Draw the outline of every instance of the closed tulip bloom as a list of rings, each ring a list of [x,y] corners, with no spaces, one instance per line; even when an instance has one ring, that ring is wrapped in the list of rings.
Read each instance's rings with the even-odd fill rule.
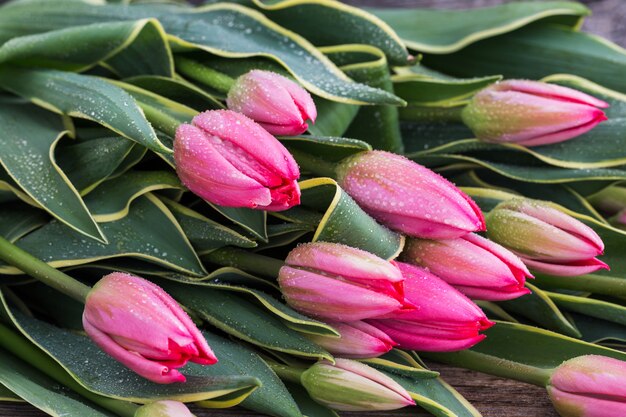
[[[607,357],[595,355],[587,355],[568,360],[558,367],[552,375],[547,388],[551,400],[559,414],[563,417],[626,417],[626,362]]]
[[[526,146],[535,146],[561,142],[578,136],[592,129],[599,123],[607,119],[601,108],[610,107],[607,103],[579,91],[565,87],[536,81],[522,80],[510,80],[494,84],[477,93],[462,112],[462,120],[474,133],[478,139],[490,142],[515,143]]]
[[[319,403],[335,410],[350,411],[392,410],[415,404],[409,393],[401,386],[392,379],[373,368],[362,363],[346,359],[336,359],[334,365],[324,362],[317,363],[304,372],[301,377],[301,382],[311,397]]]
[[[274,135],[298,135],[306,131],[308,127],[306,120],[315,121],[317,114],[316,107],[309,93],[296,83],[281,75],[269,71],[253,70],[238,78],[229,91],[226,101],[229,109],[233,110],[246,115],[258,123],[270,133]]]
[[[174,157],[176,164],[176,170],[182,182],[195,194],[212,203],[228,207],[244,207],[275,211],[285,210],[300,203],[300,191],[297,181],[300,175],[298,166],[289,152],[278,140],[249,118],[236,112],[225,110],[215,110],[202,113],[194,118],[191,124],[183,124],[178,127],[174,144]]]
[[[185,382],[185,377],[176,369],[184,366],[189,361],[205,365],[215,364],[217,360],[198,328],[173,298],[156,285],[144,279],[125,273],[115,272],[103,277],[88,294],[83,315],[83,327],[89,337],[105,352],[138,374],[156,383]]]
[[[332,321],[353,321],[385,314],[397,310],[414,308],[404,298],[403,278],[401,272],[391,263],[368,252],[340,244],[321,242],[299,245],[290,252],[285,261],[285,265],[279,271],[278,283],[288,304],[295,309],[311,316]]]
[[[165,400],[149,403],[138,408],[133,417],[195,417],[183,403],[176,401]]]
[[[456,238],[468,233],[485,229],[484,218],[478,206],[464,193],[447,180],[430,170],[402,156],[382,151],[369,151],[359,153],[341,162],[337,169],[338,181],[342,188],[369,214],[380,222],[393,229],[411,236],[432,239]]]
[[[366,321],[384,332],[396,342],[400,348],[427,351],[441,352],[462,350],[474,345],[487,337],[479,332],[490,328],[494,323],[489,321],[481,309],[463,294],[436,276],[423,269],[405,263],[395,262],[405,278],[405,297],[416,306],[416,310],[404,312],[399,311]]]
[[[328,324],[340,333],[340,338],[318,335],[308,335],[309,339],[322,347],[335,356],[345,358],[374,358],[386,353],[393,348],[396,344],[391,338],[377,328],[362,321],[356,321],[352,322],[329,322]]]
[[[514,199],[500,203],[487,217],[489,238],[516,253],[531,270],[557,276],[573,276],[587,274],[603,268],[609,269],[605,263],[595,258],[603,253],[604,245],[600,237],[592,229],[576,219],[560,211],[555,204],[549,202],[529,199]]]
[[[532,277],[525,265],[518,257],[505,248],[478,235],[471,233],[459,238],[440,240],[409,239],[402,255],[404,261],[425,268],[453,286],[467,296],[474,299],[497,301],[514,299],[531,292],[524,285],[527,278]]]

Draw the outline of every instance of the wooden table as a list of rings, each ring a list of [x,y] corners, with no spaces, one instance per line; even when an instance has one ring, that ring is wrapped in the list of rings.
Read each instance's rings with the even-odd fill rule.
[[[551,405],[544,389],[530,385],[482,374],[472,371],[436,364],[430,364],[432,369],[439,371],[444,379],[453,386],[463,395],[486,417],[559,417]],[[0,406],[0,417],[44,417],[47,415],[27,404],[5,403]],[[194,413],[199,417],[227,417],[244,416],[255,417],[260,415],[253,412],[239,408],[220,410],[212,410],[193,408]],[[406,416],[430,416],[417,408],[406,408],[395,412],[349,413],[342,413],[342,415],[353,417],[383,417]]]
[[[463,395],[486,417],[558,417],[543,389],[529,385],[443,365],[435,365],[434,369],[440,371],[444,379],[453,386]],[[583,29],[609,38],[622,46],[626,46],[626,9],[622,0],[584,0],[593,11],[593,15],[587,19]],[[460,8],[484,6],[502,3],[504,0],[346,0],[346,2],[354,5],[377,6]],[[27,404],[15,403],[1,403],[0,408],[0,417],[43,417],[47,415]],[[198,417],[257,416],[255,413],[239,408],[223,410],[213,410],[193,409]],[[414,409],[405,409],[394,412],[378,413],[367,413],[368,417],[411,415],[425,416],[430,414]],[[345,415],[362,416],[362,413],[344,413]]]

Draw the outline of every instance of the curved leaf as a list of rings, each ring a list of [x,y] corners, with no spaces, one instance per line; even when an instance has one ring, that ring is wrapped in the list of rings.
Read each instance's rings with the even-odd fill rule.
[[[45,224],[49,221],[49,217],[43,211],[21,203],[7,203],[0,205],[0,235],[10,241],[14,241]]]
[[[79,233],[104,242],[105,237],[93,219],[79,195],[66,176],[59,168],[54,159],[54,149],[59,140],[65,133],[60,119],[56,116],[28,104],[8,103],[0,101],[0,124],[4,133],[0,136],[0,163],[12,178],[31,199],[57,219]]]
[[[404,65],[412,59],[402,41],[391,27],[377,17],[359,8],[338,2],[329,1],[295,0],[251,0],[252,4],[258,8],[268,17],[282,26],[299,34],[317,46],[341,45],[346,44],[369,44],[383,51],[392,65]]]
[[[53,70],[25,69],[18,69],[6,67],[0,67],[0,86],[18,95],[28,99],[34,103],[56,113],[94,121],[125,137],[133,140],[157,152],[172,153],[157,137],[152,127],[147,121],[143,113],[131,96],[120,88],[102,79],[96,77]]]
[[[468,10],[389,9],[380,9],[368,8],[364,9],[379,17],[395,30],[409,48],[417,51],[435,54],[448,54],[463,48],[477,41],[513,31],[530,23],[542,20],[549,20],[576,27],[580,24],[582,17],[588,15],[589,11],[584,5],[572,2],[558,1],[545,1],[543,2],[516,2],[485,8],[476,8]]]
[[[153,76],[143,75],[125,79],[124,83],[131,84],[169,99],[187,106],[198,111],[203,111],[213,109],[221,109],[225,107],[219,100],[198,87],[181,79],[176,79],[159,76]]]
[[[127,216],[119,220],[100,224],[110,243],[105,244],[90,240],[83,239],[81,235],[54,221],[18,240],[15,244],[33,255],[55,267],[64,267],[89,263],[98,260],[125,256],[134,257],[156,263],[165,267],[192,275],[202,276],[206,273],[197,256],[170,212],[160,201],[148,193],[134,201]],[[9,274],[20,273],[16,268],[0,264],[0,273]]]
[[[626,326],[626,307],[622,305],[586,297],[581,297],[572,295],[553,292],[546,293],[554,303],[563,309],[597,318],[603,320],[610,321],[621,325]]]
[[[82,72],[100,63],[115,70],[118,74],[125,77],[142,74],[173,76],[173,60],[162,28],[156,19],[144,19],[136,21],[97,23],[52,31],[44,33],[14,38],[0,46],[0,64],[8,63],[20,66],[40,67],[71,71]]]

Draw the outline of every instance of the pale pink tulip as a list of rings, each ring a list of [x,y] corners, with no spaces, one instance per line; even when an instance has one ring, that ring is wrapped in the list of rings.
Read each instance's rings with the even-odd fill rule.
[[[626,362],[607,357],[595,355],[587,355],[568,360],[558,367],[553,374],[547,387],[550,398],[561,417],[626,417]]]
[[[479,332],[490,328],[494,323],[489,321],[481,309],[464,295],[441,279],[425,270],[405,263],[395,262],[405,278],[405,298],[416,306],[416,310],[404,312],[399,311],[366,321],[389,335],[401,348],[425,351],[454,351],[469,348],[487,337]]]
[[[490,142],[515,143],[527,146],[535,146],[561,142],[578,136],[592,129],[599,123],[608,119],[600,108],[610,107],[607,103],[579,91],[558,85],[526,80],[510,80],[494,84],[477,93],[462,112],[462,119],[479,139]]]
[[[516,253],[531,270],[557,276],[573,276],[587,274],[609,266],[594,257],[603,254],[604,244],[595,231],[578,220],[562,212],[551,202],[527,199],[514,199],[500,203],[487,215],[488,233],[489,238]]]
[[[246,115],[261,125],[270,133],[274,135],[298,135],[306,131],[308,127],[306,120],[315,121],[317,114],[316,107],[309,93],[296,83],[281,75],[269,71],[253,70],[238,78],[228,93],[227,102],[228,108]]]
[[[126,273],[116,272],[103,277],[88,294],[83,315],[83,326],[88,336],[105,352],[141,376],[157,383],[183,382],[186,378],[176,369],[184,366],[189,361],[205,365],[216,364],[217,359],[197,327],[176,301],[158,286],[144,279]]]
[[[308,335],[309,339],[322,347],[335,356],[345,358],[374,358],[386,353],[393,348],[396,344],[391,338],[377,328],[362,321],[355,321],[351,322],[329,322],[328,324],[340,333],[340,338],[320,335]]]
[[[518,257],[505,248],[478,235],[471,233],[459,238],[439,240],[409,239],[402,255],[404,261],[427,269],[469,297],[475,299],[497,301],[514,299],[531,292],[524,285],[527,278],[532,277],[525,265]]]
[[[244,207],[275,211],[285,210],[300,203],[300,191],[297,181],[300,175],[298,166],[292,156],[280,142],[252,120],[241,114],[226,110],[215,110],[202,113],[194,118],[191,124],[183,124],[178,127],[174,144],[174,157],[176,164],[176,170],[182,182],[195,194],[212,203],[229,207]]]
[[[322,242],[302,244],[291,251],[285,261],[285,265],[279,271],[278,283],[288,304],[295,309],[314,317],[335,321],[353,321],[376,316],[403,309],[413,309],[412,305],[404,299],[403,278],[401,272],[391,263],[368,252],[341,244]]]
[[[195,417],[183,403],[177,401],[165,400],[157,401],[142,406],[138,408],[133,417]]]
[[[379,221],[389,227],[411,236],[433,239],[456,238],[468,233],[485,229],[484,218],[478,206],[464,193],[447,180],[430,170],[402,156],[382,151],[367,151],[355,155],[341,162],[337,169],[338,181],[341,186],[366,212]]]

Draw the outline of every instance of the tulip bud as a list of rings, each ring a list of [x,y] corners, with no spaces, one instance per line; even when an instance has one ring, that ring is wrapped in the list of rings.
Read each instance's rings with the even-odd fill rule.
[[[595,355],[587,355],[568,360],[558,367],[552,375],[547,388],[550,398],[558,413],[563,417],[626,417],[626,362],[611,358]]]
[[[599,192],[588,198],[589,203],[593,205],[593,207],[611,215],[620,212],[626,208],[626,187],[618,186],[611,186]]]
[[[374,358],[386,353],[393,348],[396,344],[391,338],[377,328],[362,321],[356,321],[352,322],[333,322],[327,323],[340,333],[340,338],[318,335],[308,335],[308,338],[328,351],[335,356],[346,358]]]
[[[603,268],[608,269],[607,265],[594,257],[603,253],[604,245],[600,237],[588,226],[559,210],[555,204],[543,201],[527,199],[515,199],[499,203],[487,217],[489,238],[516,253],[529,268],[546,274],[562,276],[573,276],[587,274]]]
[[[336,359],[334,365],[323,362],[315,364],[302,374],[301,379],[302,384],[313,399],[323,405],[336,410],[347,411],[392,410],[415,404],[407,391],[395,381],[373,368],[359,362],[345,359]]]
[[[185,382],[185,377],[176,369],[184,366],[189,361],[205,365],[215,364],[217,360],[203,336],[189,317],[173,298],[156,285],[144,279],[125,273],[115,272],[103,277],[88,294],[83,315],[83,327],[89,337],[105,352],[138,374],[156,383]]]
[[[195,417],[183,403],[176,401],[165,400],[149,403],[138,408],[133,417]]]
[[[317,114],[316,107],[309,93],[296,83],[285,77],[272,72],[259,70],[252,70],[238,78],[228,93],[227,102],[228,108],[245,115],[257,122],[270,133],[274,135],[299,135],[306,131],[308,127],[306,120],[315,121]]]
[[[470,232],[485,230],[483,214],[475,203],[465,194],[444,178],[430,170],[402,156],[382,151],[369,151],[359,153],[342,161],[337,169],[338,181],[341,186],[368,214],[389,227],[411,236],[432,239],[456,238]]]
[[[541,82],[525,80],[509,80],[494,84],[477,93],[462,112],[462,120],[474,133],[478,139],[490,142],[515,143],[526,146],[535,146],[561,142],[578,136],[590,130],[599,123],[607,119],[603,111],[597,108],[608,108],[608,104],[591,96],[570,88]]]
[[[474,299],[497,301],[514,299],[530,292],[524,285],[527,277],[532,277],[523,262],[516,256],[505,248],[478,235],[471,233],[457,239],[436,240],[409,239],[402,255],[404,261],[425,268],[453,286],[467,296]]]
[[[464,295],[441,279],[425,270],[403,263],[395,262],[405,278],[405,297],[416,306],[416,310],[404,312],[399,311],[366,321],[389,335],[401,348],[406,349],[441,352],[462,350],[470,347],[483,340],[486,336],[478,332],[490,328],[494,323],[489,321],[481,309]]]
[[[212,203],[229,207],[247,207],[280,212],[300,203],[300,191],[297,181],[300,175],[298,167],[292,156],[280,142],[252,120],[236,112],[225,110],[216,110],[202,113],[194,118],[191,124],[183,124],[178,127],[174,144],[174,157],[178,175],[183,183],[194,193]]]
[[[314,317],[336,321],[353,321],[376,316],[401,309],[412,309],[412,305],[404,300],[403,277],[399,270],[389,262],[365,251],[336,243],[316,242],[298,246],[290,252],[285,261],[285,265],[279,271],[278,283],[288,304],[295,309]]]

